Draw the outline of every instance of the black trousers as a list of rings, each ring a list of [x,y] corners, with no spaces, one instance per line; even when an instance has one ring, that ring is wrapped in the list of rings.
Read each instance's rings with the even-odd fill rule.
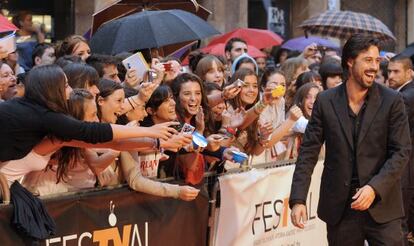
[[[405,226],[408,232],[410,232],[414,230],[414,187],[410,187],[408,188],[403,188],[402,191],[403,196],[403,200],[405,215],[403,226],[405,223]]]
[[[366,239],[370,246],[376,246],[380,245],[389,246],[399,246],[403,245],[403,235],[401,225],[401,219],[397,219],[383,224],[376,223],[372,218],[367,211],[358,211],[347,208],[340,222],[335,225],[327,225],[328,242],[330,246],[363,246]]]

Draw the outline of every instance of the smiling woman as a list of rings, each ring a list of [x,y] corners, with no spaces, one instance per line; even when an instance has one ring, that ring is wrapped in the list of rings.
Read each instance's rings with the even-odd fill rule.
[[[187,73],[183,73],[176,77],[172,83],[171,86],[173,94],[176,99],[176,110],[179,121],[183,122],[188,123],[196,127],[196,129],[199,133],[203,134],[205,126],[203,122],[208,122],[208,115],[206,112],[208,106],[206,97],[201,79],[197,76],[193,74]]]
[[[98,87],[100,92],[98,98],[97,96],[98,114],[101,122],[110,123],[114,123],[117,121],[117,117],[119,116],[123,109],[123,105],[125,94],[122,86],[114,81],[103,79],[99,82]]]
[[[304,85],[300,88],[299,89],[297,93],[294,101],[294,105],[296,105],[301,109],[303,114],[306,119],[310,119],[312,113],[313,105],[316,100],[316,98],[317,94],[321,91],[320,87],[316,84],[311,82]]]
[[[241,68],[233,75],[229,83],[231,83],[239,79],[244,82],[242,86],[239,94],[233,99],[228,101],[227,110],[233,119],[237,115],[237,111],[241,111],[245,112],[251,109],[255,110],[255,115],[254,120],[244,129],[242,131],[240,126],[239,129],[237,133],[236,147],[240,149],[240,150],[249,154],[260,154],[263,150],[259,143],[258,130],[258,115],[261,113],[256,110],[257,109],[263,110],[266,106],[259,102],[259,89],[258,78],[256,73],[250,69],[245,68]]]

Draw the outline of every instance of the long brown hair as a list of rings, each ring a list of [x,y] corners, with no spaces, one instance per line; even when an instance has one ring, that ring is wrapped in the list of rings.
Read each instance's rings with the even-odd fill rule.
[[[240,68],[242,69],[237,70],[234,74],[229,82],[229,85],[238,79],[244,81],[246,76],[255,76],[257,80],[258,86],[258,92],[257,96],[255,100],[252,104],[246,106],[245,110],[247,110],[254,106],[259,100],[260,96],[259,89],[259,82],[257,74],[253,71],[249,69],[245,68]],[[254,146],[259,142],[258,135],[258,117],[247,127],[248,141],[245,147],[247,153],[251,153],[251,150],[252,152]],[[240,93],[236,97],[228,101],[229,103],[233,108],[235,110],[238,108],[242,107],[242,102],[240,98]]]
[[[61,180],[65,181],[67,174],[68,170],[73,169],[77,163],[81,162],[84,157],[84,150],[80,148],[72,147],[63,147],[58,151],[54,154],[53,158],[58,159],[58,166],[56,171],[57,183]],[[83,120],[85,116],[85,103],[89,100],[94,100],[93,95],[88,91],[84,89],[74,89],[70,96],[68,103],[68,111],[70,115],[79,120]]]
[[[66,94],[65,90],[67,81],[66,77],[63,71],[59,66],[55,65],[44,65],[35,67],[30,71],[26,79],[25,89],[25,93],[24,97],[33,101],[55,112],[62,113],[66,113],[68,108]]]
[[[224,76],[224,66],[222,63],[216,56],[212,55],[208,55],[204,57],[198,62],[195,72],[205,83],[205,76],[212,67],[213,66],[213,62],[217,64],[218,69],[222,71],[223,73],[223,78]],[[209,81],[207,82],[211,82],[213,81]]]
[[[123,88],[120,84],[108,79],[101,79],[98,84],[98,88],[100,92],[98,96],[96,98],[98,114],[98,117],[101,121],[102,115],[102,113],[101,108],[98,103],[98,101],[100,97],[105,99],[107,97],[113,94],[115,91],[123,89]]]
[[[69,85],[73,88],[86,88],[95,85],[97,86],[99,82],[99,76],[97,72],[92,66],[82,63],[72,63],[67,65],[63,68],[63,69],[68,79],[68,81]]]

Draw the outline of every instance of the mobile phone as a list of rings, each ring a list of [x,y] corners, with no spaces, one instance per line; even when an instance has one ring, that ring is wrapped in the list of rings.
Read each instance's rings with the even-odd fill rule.
[[[181,132],[183,127],[183,125],[182,124],[178,124],[176,125],[172,125],[171,127],[175,129],[176,130],[178,131],[176,132]]]
[[[148,82],[153,82],[153,80],[157,78],[157,74],[155,72],[149,71],[148,72]]]
[[[234,83],[236,86],[240,88],[241,87],[244,85],[244,81],[240,80],[242,79],[237,79]]]
[[[187,134],[192,134],[194,132],[195,128],[195,127],[187,123],[185,123],[182,127],[181,132]]]

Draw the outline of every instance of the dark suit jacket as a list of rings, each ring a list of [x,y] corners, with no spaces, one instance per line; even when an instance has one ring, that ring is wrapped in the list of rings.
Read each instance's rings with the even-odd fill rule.
[[[308,124],[299,153],[293,178],[289,205],[293,206],[295,201],[306,201],[312,173],[317,161],[321,146],[325,141],[326,153],[323,172],[321,180],[320,195],[318,209],[318,215],[322,220],[331,225],[337,224],[342,217],[345,207],[349,205],[348,199],[352,174],[353,158],[353,144],[350,120],[348,114],[348,104],[345,83],[337,87],[320,93],[313,107],[312,116]],[[401,95],[397,92],[374,83],[369,92],[369,97],[359,135],[356,158],[359,180],[361,187],[367,184],[374,188],[377,197],[376,201],[368,210],[374,220],[381,224],[403,216],[403,211],[400,178],[405,165],[409,158],[411,147],[407,117]]]
[[[414,81],[411,81],[411,82],[407,84],[402,88],[401,87],[400,93],[402,94],[408,118],[410,130],[411,141],[413,147],[414,141]],[[414,189],[414,155],[414,151],[412,151],[411,154],[408,164],[405,169],[402,176],[402,186],[403,188],[407,188]]]

